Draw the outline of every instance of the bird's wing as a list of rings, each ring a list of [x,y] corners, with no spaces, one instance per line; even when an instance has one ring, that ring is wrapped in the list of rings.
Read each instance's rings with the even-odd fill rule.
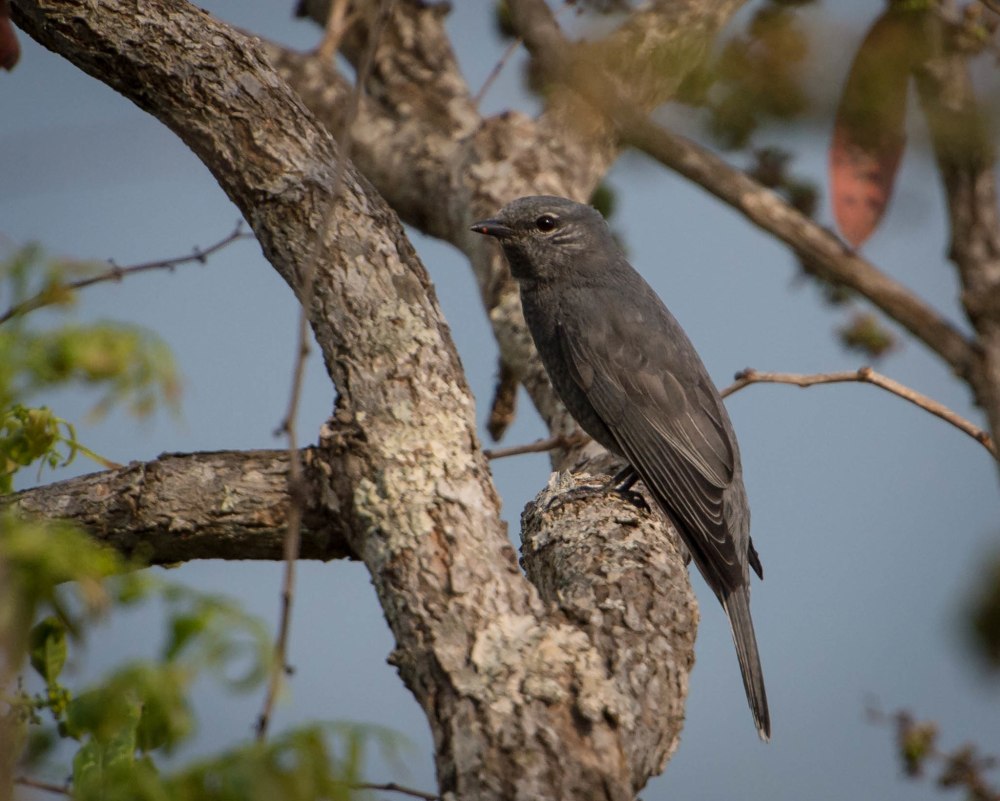
[[[705,372],[686,339],[671,317],[668,325],[676,329],[677,337],[650,339],[650,321],[634,315],[629,318],[604,318],[583,332],[560,329],[560,340],[574,379],[660,505],[673,517],[702,572],[716,593],[744,584],[744,568],[726,518],[725,494],[733,479],[736,457],[722,415],[721,403]]]

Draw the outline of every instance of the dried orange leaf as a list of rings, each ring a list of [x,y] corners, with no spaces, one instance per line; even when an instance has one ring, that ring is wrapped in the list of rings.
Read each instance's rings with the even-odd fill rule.
[[[904,123],[910,70],[921,49],[920,12],[890,10],[877,19],[862,42],[848,76],[837,112],[829,155],[829,174],[834,215],[841,234],[852,246],[858,247],[872,234],[882,217],[891,197],[894,180],[905,143]]]

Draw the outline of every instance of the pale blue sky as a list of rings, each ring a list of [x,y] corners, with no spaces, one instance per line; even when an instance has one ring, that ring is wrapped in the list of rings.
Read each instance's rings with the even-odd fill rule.
[[[751,387],[728,401],[740,440],[757,544],[767,579],[753,586],[753,606],[774,723],[773,743],[761,746],[752,728],[724,615],[699,579],[694,580],[703,608],[685,732],[676,757],[642,795],[645,800],[734,798],[769,801],[938,798],[935,788],[901,779],[889,731],[864,721],[867,699],[938,720],[945,747],[972,740],[1000,752],[1000,685],[982,677],[962,644],[962,607],[978,566],[997,546],[997,472],[983,448],[934,418],[868,386]],[[212,242],[229,232],[239,215],[195,157],[158,122],[22,35],[23,59],[14,74],[0,76],[0,236],[18,245],[36,239],[54,254],[132,262],[174,255]],[[77,318],[132,320],[156,330],[171,345],[184,376],[183,414],[139,423],[120,416],[79,427],[84,442],[117,461],[153,459],[161,452],[282,446],[272,435],[285,409],[294,347],[295,306],[286,286],[249,242],[236,245],[207,263],[90,289],[81,298]],[[632,259],[684,325],[720,386],[741,368],[810,372],[856,368],[863,360],[840,349],[831,333],[843,318],[819,302],[817,289],[799,279],[790,253],[701,191],[639,155],[629,154],[610,173],[620,201],[614,225],[625,234]],[[385,660],[392,644],[363,566],[344,563],[302,565],[292,632],[291,659],[297,670],[277,718],[278,728],[316,718],[380,723],[405,732],[415,744],[403,776],[374,759],[369,778],[434,787],[429,733],[421,712]],[[958,320],[957,286],[948,262],[940,187],[914,133],[888,217],[864,250],[870,259]],[[453,249],[414,234],[414,243],[430,271],[485,419],[497,359],[468,267]],[[277,618],[280,565],[212,562],[184,566],[170,575],[200,587],[233,593],[268,620]],[[968,394],[922,346],[909,341],[878,368],[979,421]],[[504,48],[493,36],[488,1],[458,2],[450,20],[460,61],[477,88]],[[197,694],[201,733],[190,754],[223,746],[250,734],[260,697],[232,700],[208,685]],[[313,47],[318,29],[291,19],[290,3],[204,2],[210,12],[296,47]],[[126,656],[151,652],[146,616],[114,620],[93,637],[82,670],[86,676]],[[521,507],[547,481],[547,458],[527,455],[492,465],[514,538]],[[299,428],[309,440],[331,408],[333,393],[317,358],[312,359]],[[784,142],[800,152],[795,168],[822,183],[825,170],[824,139],[765,132],[760,141]],[[519,62],[513,61],[486,98],[487,110],[534,107],[519,92]],[[841,28],[860,36],[877,4],[837,3]],[[851,46],[821,40],[831,87],[841,82]],[[94,398],[67,392],[47,400],[62,416],[82,421]],[[527,442],[543,432],[526,402],[506,442]],[[81,461],[61,477],[93,469]]]

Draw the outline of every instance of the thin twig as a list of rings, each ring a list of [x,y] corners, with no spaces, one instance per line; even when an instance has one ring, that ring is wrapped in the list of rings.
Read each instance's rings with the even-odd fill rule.
[[[571,448],[583,444],[589,438],[579,432],[569,435],[558,435],[536,441],[528,444],[494,449],[484,449],[484,455],[490,460],[531,453],[545,452],[559,448]]]
[[[483,84],[472,99],[472,105],[478,109],[483,98],[513,55],[525,40],[523,35],[515,38],[508,46],[488,75]],[[574,0],[565,0],[562,6],[551,16],[556,20],[562,12],[573,5]]]
[[[112,264],[110,269],[97,275],[71,282],[48,287],[34,296],[11,307],[0,316],[0,325],[14,317],[21,316],[35,310],[56,303],[55,297],[64,297],[65,292],[84,288],[98,283],[121,280],[128,275],[152,270],[169,269],[191,262],[205,263],[208,257],[238,240],[253,238],[253,234],[242,231],[243,224],[241,220],[231,233],[214,244],[204,249],[196,248],[193,253],[182,256],[123,267]]]
[[[333,0],[329,10],[322,40],[317,50],[317,56],[324,62],[331,62],[338,50],[342,38],[354,20],[356,14],[348,14],[348,0]]]
[[[19,776],[14,779],[14,783],[16,784],[63,795],[69,795],[69,791],[68,787],[64,785],[60,785],[24,776]]]
[[[279,626],[274,649],[274,659],[262,708],[256,724],[257,741],[265,740],[282,677],[288,671],[287,652],[295,584],[295,564],[300,548],[302,515],[304,504],[303,468],[297,442],[296,416],[304,382],[305,369],[309,353],[309,310],[312,302],[319,257],[330,237],[336,205],[341,189],[346,163],[350,160],[352,145],[351,126],[358,112],[361,96],[373,64],[376,49],[394,0],[381,0],[376,20],[370,32],[368,47],[359,66],[350,104],[341,129],[340,151],[331,182],[330,202],[304,268],[300,298],[301,308],[298,324],[296,359],[287,411],[276,434],[284,433],[287,438],[290,461],[288,478],[290,501],[283,551],[285,565],[281,593]]]
[[[523,37],[516,37],[508,46],[488,75],[481,87],[472,99],[473,106],[477,108],[488,90],[497,78],[506,64],[516,51],[523,43]]]
[[[851,382],[866,383],[879,387],[906,400],[956,427],[985,447],[994,458],[998,458],[997,450],[989,434],[944,405],[918,392],[867,367],[863,367],[858,370],[832,373],[808,374],[761,372],[749,368],[736,374],[734,383],[720,392],[722,396],[726,397],[753,383],[775,383],[790,384],[804,388],[822,384]]]
[[[351,789],[364,790],[377,790],[389,792],[394,792],[429,801],[438,801],[440,796],[430,793],[406,787],[393,782],[383,783],[365,783],[351,784]]]

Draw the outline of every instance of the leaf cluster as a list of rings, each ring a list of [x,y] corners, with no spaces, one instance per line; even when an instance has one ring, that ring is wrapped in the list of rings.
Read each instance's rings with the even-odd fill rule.
[[[808,97],[802,82],[802,65],[808,54],[808,39],[794,9],[811,1],[793,2],[770,0],[755,12],[744,31],[730,38],[715,56],[690,74],[682,85],[677,100],[704,109],[708,112],[707,130],[719,146],[730,150],[746,147],[755,131],[768,119],[787,120],[799,116],[808,110]]]
[[[939,733],[937,725],[932,721],[917,721],[908,711],[902,710],[890,716],[896,727],[897,748],[905,774],[912,778],[921,778],[929,772],[936,773],[936,783],[943,789],[962,789],[969,801],[1000,801],[1000,791],[989,779],[987,774],[998,765],[996,756],[982,754],[974,744],[966,744],[951,750],[942,750],[938,744]]]
[[[132,570],[118,555],[98,546],[70,525],[27,522],[7,514],[0,518],[0,572],[5,590],[0,605],[0,651],[3,657],[0,687],[0,740],[12,745],[0,760],[1,796],[9,797],[11,779],[17,771],[55,771],[71,777],[66,790],[79,799],[318,799],[348,799],[356,795],[368,741],[375,741],[392,757],[397,736],[371,727],[312,725],[283,734],[269,743],[248,743],[172,772],[163,771],[162,760],[192,738],[197,726],[190,690],[200,675],[212,675],[232,692],[259,688],[270,671],[272,648],[267,628],[228,599],[162,581]],[[157,603],[165,609],[164,639],[156,657],[121,664],[92,686],[77,689],[64,682],[74,649],[83,641],[93,623],[107,611],[140,603]],[[70,745],[69,768],[51,765],[52,753],[64,754]],[[30,693],[25,686],[41,679],[43,690]],[[28,664],[35,678],[14,675]]]

